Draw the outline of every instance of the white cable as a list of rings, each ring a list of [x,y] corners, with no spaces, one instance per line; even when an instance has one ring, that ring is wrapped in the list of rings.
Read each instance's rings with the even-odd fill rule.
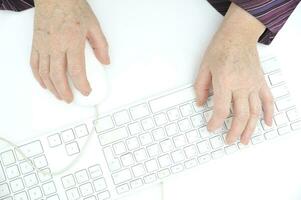
[[[91,129],[87,138],[82,148],[81,153],[76,156],[70,163],[60,170],[53,172],[48,172],[44,170],[44,171],[38,168],[35,164],[35,163],[30,160],[30,158],[26,157],[24,153],[20,149],[17,145],[10,141],[0,136],[0,141],[1,141],[7,144],[15,149],[25,160],[25,161],[33,167],[33,169],[40,173],[44,175],[50,175],[55,176],[60,175],[67,171],[75,165],[75,163],[79,161],[83,154],[94,133],[95,133],[95,129],[96,125],[94,123]],[[99,114],[97,105],[95,105],[94,108],[96,115],[96,120],[99,116]],[[97,119],[96,122],[97,124]]]

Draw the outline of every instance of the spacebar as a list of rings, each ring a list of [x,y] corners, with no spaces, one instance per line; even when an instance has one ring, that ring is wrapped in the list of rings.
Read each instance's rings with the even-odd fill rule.
[[[195,93],[193,87],[189,87],[182,90],[178,91],[175,92],[162,97],[160,97],[154,100],[152,100],[149,102],[152,112],[155,113],[180,104],[185,102],[193,100],[195,97]]]

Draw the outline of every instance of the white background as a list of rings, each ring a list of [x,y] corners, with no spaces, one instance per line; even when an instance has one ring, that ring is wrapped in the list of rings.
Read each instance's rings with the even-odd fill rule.
[[[112,90],[107,102],[101,105],[103,110],[109,110],[167,90],[193,82],[200,59],[212,35],[223,18],[205,1],[195,0],[130,0],[126,1],[116,0],[91,0],[90,2],[100,21],[109,42],[112,61],[111,65],[107,70]],[[266,199],[283,200],[301,200],[301,134],[295,134],[245,151],[210,163],[192,171],[185,176],[175,177],[164,184],[164,196],[165,200],[196,199],[214,200],[227,199],[262,200]],[[70,123],[84,119],[93,115],[93,109],[68,105],[57,101],[48,93],[41,89],[33,79],[29,65],[29,59],[31,44],[33,17],[33,9],[20,13],[0,12],[0,124],[0,134],[16,142],[62,127]],[[274,51],[279,57],[288,80],[291,91],[297,103],[301,109],[300,78],[301,58],[301,7],[300,5],[270,47],[259,47],[261,51]],[[160,199],[160,186],[154,186],[124,199]]]

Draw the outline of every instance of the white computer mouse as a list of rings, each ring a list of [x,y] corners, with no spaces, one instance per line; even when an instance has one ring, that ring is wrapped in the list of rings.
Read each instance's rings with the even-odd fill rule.
[[[89,96],[85,96],[80,93],[71,83],[71,88],[74,95],[74,99],[73,103],[77,105],[84,106],[93,106],[101,104],[106,98],[108,96],[108,92],[109,88],[105,67],[101,65],[101,64],[96,58],[92,49],[88,43],[87,42],[85,50],[86,68],[87,77],[89,82],[92,89],[92,90]]]

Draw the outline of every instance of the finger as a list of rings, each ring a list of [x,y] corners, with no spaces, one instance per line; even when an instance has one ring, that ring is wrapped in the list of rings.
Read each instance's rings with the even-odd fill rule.
[[[264,115],[264,119],[265,123],[269,126],[272,126],[273,121],[274,107],[274,102],[273,97],[270,90],[266,84],[265,85],[260,91],[260,97],[262,104]]]
[[[239,92],[233,92],[233,106],[234,114],[232,124],[228,134],[226,138],[228,144],[230,144],[236,141],[242,133],[246,126],[249,118],[249,107],[248,94],[245,92],[241,92],[237,91]]]
[[[32,49],[30,61],[30,65],[31,65],[32,72],[36,80],[38,81],[42,88],[46,89],[46,86],[42,80],[39,73],[39,55],[37,51],[33,49]]]
[[[221,127],[225,120],[228,116],[230,112],[231,102],[231,92],[225,91],[220,91],[219,89],[215,89],[213,86],[214,95],[213,96],[213,105],[214,103],[213,110],[213,114],[209,122],[208,123],[208,130],[211,132]]]
[[[79,90],[83,95],[87,96],[91,93],[91,88],[89,83],[87,79],[85,66],[84,47],[84,41],[83,44],[69,50],[68,49],[67,56],[67,67],[68,73],[70,77],[75,88]]]
[[[60,55],[52,56],[50,58],[50,77],[55,87],[59,94],[62,98],[64,100],[68,103],[72,102],[73,98],[73,96],[71,90],[69,86],[67,77],[66,73],[67,69],[66,71],[67,66],[65,53]]]
[[[198,74],[196,81],[194,85],[194,89],[195,89],[197,105],[200,106],[202,106],[206,101],[208,97],[211,84],[211,78],[212,80],[211,74],[208,68],[204,66],[202,66]]]
[[[106,65],[110,64],[110,59],[109,55],[108,44],[106,39],[99,25],[97,26],[93,27],[88,31],[87,36],[87,37],[96,57],[101,63]]]
[[[50,78],[50,60],[48,55],[46,54],[40,54],[39,61],[39,74],[42,80],[46,86],[48,90],[54,94],[57,98],[61,100],[61,98],[57,91],[56,90]]]
[[[251,137],[254,132],[260,115],[261,109],[261,102],[259,97],[257,93],[256,94],[255,92],[250,94],[249,101],[250,111],[250,115],[247,126],[246,127],[243,132],[240,140],[243,144],[247,145],[249,142]]]

